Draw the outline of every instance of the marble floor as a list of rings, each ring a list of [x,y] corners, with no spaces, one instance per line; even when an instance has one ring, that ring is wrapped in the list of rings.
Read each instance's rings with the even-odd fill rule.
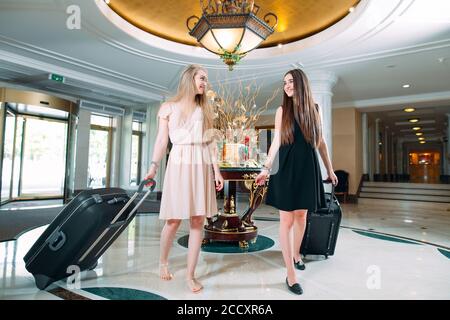
[[[309,256],[305,257],[306,271],[296,271],[305,294],[297,296],[288,291],[285,284],[285,272],[278,240],[278,224],[276,210],[263,206],[253,215],[261,237],[271,239],[269,246],[260,251],[229,253],[201,252],[196,275],[205,287],[199,294],[190,293],[185,282],[186,255],[187,249],[177,241],[188,233],[188,226],[185,221],[180,228],[171,251],[170,265],[175,278],[170,281],[160,280],[158,271],[159,237],[163,224],[155,214],[138,215],[126,230],[100,259],[98,266],[92,271],[82,272],[80,283],[61,280],[44,291],[37,290],[32,276],[25,268],[23,257],[46,227],[40,227],[27,232],[14,241],[0,242],[0,299],[52,300],[69,299],[95,300],[108,299],[226,300],[250,300],[371,299],[377,300],[386,299],[450,299],[450,210],[414,210],[383,206],[377,207],[343,203],[343,217],[335,254],[327,259],[319,256]]]

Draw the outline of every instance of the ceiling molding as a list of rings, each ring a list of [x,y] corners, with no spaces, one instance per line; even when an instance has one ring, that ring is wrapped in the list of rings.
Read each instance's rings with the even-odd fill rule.
[[[101,86],[119,91],[126,92],[142,98],[153,100],[161,101],[162,95],[153,93],[147,90],[141,90],[134,87],[128,86],[115,82],[76,71],[71,70],[66,68],[18,55],[6,51],[0,50],[0,61],[5,61],[18,64],[22,66],[26,66],[43,72],[44,73],[55,73],[86,83],[90,83],[94,85]]]
[[[310,63],[309,67],[325,67],[322,61],[340,54],[343,48],[350,50],[361,47],[362,44],[375,36],[393,24],[394,20],[398,15],[397,10],[402,12],[406,11],[402,5],[407,1],[403,0],[389,0],[380,7],[376,7],[375,2],[370,0],[361,3],[357,6],[357,10],[361,4],[365,4],[357,18],[349,28],[354,31],[346,36],[342,35],[339,46],[334,46],[332,50],[327,50],[326,55],[321,55],[315,60],[321,62],[315,63]],[[355,34],[359,31],[355,24],[360,23],[360,28],[363,33],[359,35]],[[394,6],[390,9],[389,5],[393,5]],[[416,0],[406,0],[412,2]],[[411,4],[409,2],[408,8]],[[380,3],[382,0],[378,0]]]
[[[177,59],[151,53],[131,47],[106,35],[92,24],[87,21],[83,24],[88,26],[88,30],[99,40],[115,48],[136,56],[147,59],[175,65],[182,65],[184,66],[189,64],[198,63],[197,59],[207,59],[207,61],[202,60],[201,64],[208,69],[221,70],[228,70],[228,66],[223,64],[218,56],[207,51],[200,47],[195,47],[160,38],[144,31],[131,24],[118,15],[107,5],[101,0],[96,0],[95,4],[108,22],[112,24],[135,39],[141,42],[168,53],[174,53],[182,58]],[[267,63],[254,63],[250,65],[237,65],[234,70],[257,69],[263,69],[267,68]],[[287,63],[283,61],[273,64],[274,66],[285,67]]]
[[[113,10],[102,0],[92,1],[92,6],[96,6],[98,11],[114,26],[137,40],[154,48],[160,49],[170,53],[186,55],[196,58],[209,60],[214,59],[215,55],[199,47],[195,47],[160,38],[133,25],[120,16]],[[306,48],[327,40],[347,30],[349,26],[363,14],[371,1],[362,1],[356,6],[356,10],[352,13],[347,15],[332,26],[314,35],[301,40],[290,43],[284,46],[282,50],[277,47],[261,48],[254,50],[247,55],[246,60],[257,60],[261,58],[265,59],[275,57],[280,57],[297,52]],[[252,65],[251,68],[263,68],[268,66],[265,64]],[[220,68],[227,69],[220,64]],[[70,0],[64,0],[66,3]]]
[[[363,108],[401,104],[407,103],[411,103],[428,102],[435,101],[450,100],[450,91],[445,91],[443,92],[436,92],[423,94],[413,95],[400,96],[384,98],[361,100],[342,102],[333,104],[333,108],[346,108],[350,107]]]
[[[314,64],[314,63],[307,65],[307,67],[312,68],[327,68],[344,65],[375,60],[386,58],[399,56],[412,54],[446,48],[450,48],[450,39],[446,39],[438,41],[431,42],[414,46],[410,46],[401,48],[397,48],[392,50],[387,50],[371,53],[359,55],[352,56],[344,58],[331,60]]]
[[[354,41],[354,45],[359,45],[362,43],[379,34],[393,24],[397,18],[406,12],[416,0],[399,0],[391,10],[388,14],[385,14],[381,21],[377,22],[374,27]],[[388,0],[391,1],[393,0]]]
[[[0,43],[18,49],[28,52],[39,57],[44,57],[55,60],[55,65],[58,65],[58,62],[62,62],[78,68],[93,71],[102,75],[131,83],[134,85],[139,85],[154,91],[155,90],[162,92],[167,93],[168,89],[163,86],[147,81],[140,79],[99,66],[74,58],[49,50],[45,49],[29,44],[5,37],[5,36],[0,35]],[[24,57],[22,58],[26,59],[28,58]]]
[[[195,57],[184,56],[180,59],[170,58],[166,56],[151,53],[132,47],[110,37],[104,34],[99,30],[91,26],[86,29],[99,40],[111,47],[132,55],[152,61],[155,61],[180,66],[185,66],[191,64],[199,63],[193,59]],[[203,61],[201,63],[206,69],[221,70],[228,70],[228,66],[224,65],[221,61],[218,55],[210,54],[208,53],[208,57],[202,57],[203,59],[207,58],[210,60],[214,59],[211,63]],[[236,65],[234,69],[237,70],[241,70],[267,69],[267,63],[260,63],[262,64],[240,65]],[[279,67],[286,67],[287,62],[273,63],[272,66]],[[205,50],[202,48],[194,48],[194,50]],[[187,59],[183,57],[192,58],[191,59]]]
[[[51,69],[44,69],[38,64],[45,64],[37,60],[14,54],[2,50],[3,55],[9,55],[11,59],[4,59],[11,62],[20,61],[21,64],[30,67],[37,68],[46,72],[47,72],[53,68],[63,68],[61,67],[57,67],[58,63],[56,61],[62,62],[70,65],[76,67],[92,71],[108,77],[131,83],[134,85],[139,85],[153,91],[157,90],[159,93],[153,93],[159,95],[160,95],[160,92],[167,93],[168,89],[160,85],[108,69],[101,67],[52,51],[41,48],[12,39],[0,35],[0,42],[8,46],[29,52],[39,57],[44,57],[56,60],[54,64],[46,64],[46,67]],[[33,61],[31,65],[23,64],[27,61]],[[108,81],[97,78],[97,81]]]

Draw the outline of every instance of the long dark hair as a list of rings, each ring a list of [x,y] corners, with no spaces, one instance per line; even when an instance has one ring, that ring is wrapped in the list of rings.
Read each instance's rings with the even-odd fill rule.
[[[292,144],[294,141],[294,119],[299,125],[306,141],[311,144],[314,148],[318,148],[322,135],[322,125],[318,107],[314,102],[308,79],[304,72],[299,69],[294,69],[287,72],[284,77],[289,74],[291,74],[293,78],[294,88],[294,93],[293,97],[288,97],[284,91],[282,107],[283,112],[281,130],[281,144]]]

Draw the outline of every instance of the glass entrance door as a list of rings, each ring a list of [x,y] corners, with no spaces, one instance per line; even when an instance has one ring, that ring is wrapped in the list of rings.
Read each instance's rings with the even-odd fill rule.
[[[74,102],[38,92],[17,90],[10,88],[0,88],[0,96],[2,100],[0,104],[0,182],[1,204],[9,201],[35,199],[62,198],[66,201],[73,197],[75,192],[75,149],[79,107]]]
[[[12,110],[6,110],[5,119],[4,142],[2,161],[1,190],[1,204],[13,200],[51,198],[63,197],[65,182],[68,122],[64,120],[20,114]]]
[[[43,118],[27,117],[25,115],[23,122],[23,137],[21,163],[19,190],[18,198],[62,197],[64,192],[65,169],[66,159],[67,127],[67,121],[53,120]]]

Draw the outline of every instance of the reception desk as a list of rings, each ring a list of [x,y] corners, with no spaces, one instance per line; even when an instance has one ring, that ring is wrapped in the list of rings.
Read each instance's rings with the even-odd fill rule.
[[[248,247],[248,243],[256,241],[258,230],[252,219],[253,213],[261,203],[267,191],[267,184],[260,186],[255,183],[255,178],[260,172],[261,168],[243,168],[239,167],[233,168],[230,167],[226,168],[221,168],[221,173],[225,181],[224,188],[224,210],[217,215],[207,219],[207,224],[204,228],[204,237],[203,244],[207,244],[211,241],[238,242],[239,246],[244,248]],[[242,180],[245,186],[249,191],[249,205],[247,209],[242,212],[237,212],[236,207],[236,196],[237,184]]]

